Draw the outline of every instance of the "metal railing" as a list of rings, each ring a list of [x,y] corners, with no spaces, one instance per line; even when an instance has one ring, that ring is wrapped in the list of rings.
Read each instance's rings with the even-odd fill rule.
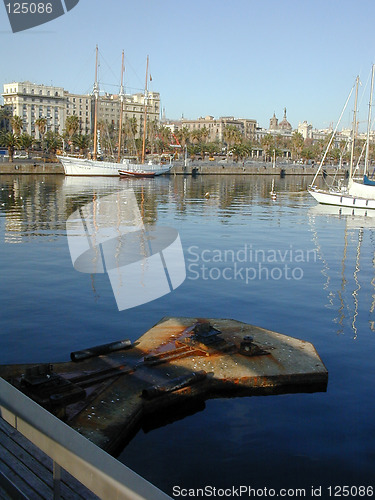
[[[65,470],[100,498],[118,500],[138,500],[142,499],[163,500],[171,498],[153,485],[121,463],[37,404],[0,377],[0,416],[36,446],[53,460],[54,490],[54,499],[60,498],[60,485],[61,469]]]

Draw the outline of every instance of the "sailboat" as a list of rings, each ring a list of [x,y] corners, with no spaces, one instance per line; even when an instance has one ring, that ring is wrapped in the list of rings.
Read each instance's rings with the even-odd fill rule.
[[[342,113],[330,140],[321,162],[308,191],[321,204],[333,205],[341,207],[371,209],[375,209],[375,186],[358,182],[353,179],[353,166],[354,152],[355,136],[357,125],[357,109],[358,95],[359,77],[357,77],[353,123],[349,177],[347,186],[339,186],[337,187],[331,186],[327,189],[318,189],[314,184],[317,177],[322,168],[328,150],[331,145],[339,123],[352,93],[351,91],[345,105]],[[366,176],[368,161],[369,141],[371,122],[371,112],[374,77],[374,64],[372,70],[372,78],[370,99],[369,106],[369,114],[367,132],[367,140],[364,177]]]
[[[99,97],[98,72],[98,45],[96,47],[95,81],[93,91],[95,105],[94,108],[94,136],[93,159],[78,158],[71,156],[58,156],[59,161],[62,163],[65,175],[74,176],[119,176],[119,170],[123,171],[127,171],[129,175],[140,177],[152,177],[163,174],[168,173],[172,167],[172,162],[168,165],[156,164],[150,162],[146,164],[144,160],[144,152],[142,156],[142,164],[131,163],[129,159],[120,160],[121,143],[121,135],[123,108],[124,97],[125,97],[123,86],[124,60],[124,52],[122,56],[121,87],[119,96],[121,103],[118,154],[118,162],[103,161],[97,160],[98,152],[98,103]],[[146,84],[145,99],[145,110],[147,107],[147,86]],[[147,59],[147,68],[148,66],[148,57]],[[146,72],[146,80],[147,78],[147,70]],[[145,137],[143,142],[145,144]]]

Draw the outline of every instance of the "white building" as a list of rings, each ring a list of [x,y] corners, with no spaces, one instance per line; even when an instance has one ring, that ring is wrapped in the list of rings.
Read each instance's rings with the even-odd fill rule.
[[[22,132],[27,133],[40,140],[40,133],[35,123],[38,118],[47,118],[46,132],[51,131],[63,134],[67,117],[73,115],[79,116],[79,133],[84,134],[90,134],[93,130],[94,99],[92,95],[72,94],[60,87],[35,84],[28,81],[4,84],[4,91],[2,95],[4,99],[4,105],[10,109],[13,115],[21,116],[23,123]],[[118,95],[110,94],[104,94],[99,97],[98,110],[98,120],[114,126],[118,130],[120,114],[120,100]],[[131,95],[126,95],[123,107],[123,123],[131,119],[136,123],[138,136],[143,128],[145,99],[144,94],[139,93]],[[147,121],[160,123],[160,94],[156,92],[149,92],[147,102]]]
[[[47,119],[46,131],[50,131],[62,133],[65,124],[66,110],[66,99],[63,87],[48,86],[36,84],[27,81],[25,82],[15,82],[4,85],[4,93],[2,94],[4,99],[4,105],[8,106],[12,111],[13,116],[16,115],[21,117],[23,122],[23,132],[39,138],[40,136],[38,129],[35,124],[36,120],[43,117]]]
[[[313,138],[313,128],[311,124],[308,124],[308,122],[306,120],[301,123],[298,124],[298,133],[299,133],[303,136],[304,140]]]

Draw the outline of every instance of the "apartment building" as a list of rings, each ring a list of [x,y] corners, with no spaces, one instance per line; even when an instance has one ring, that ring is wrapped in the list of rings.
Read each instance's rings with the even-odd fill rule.
[[[66,117],[74,115],[78,116],[79,120],[79,133],[86,135],[90,134],[92,129],[92,96],[90,95],[73,94],[68,92],[69,91],[64,91],[64,95],[66,100]],[[65,126],[65,120],[64,122],[64,128]]]
[[[186,127],[190,132],[204,128],[208,130],[209,134],[207,140],[209,142],[223,142],[224,138],[224,131],[227,125],[231,125],[237,127],[244,137],[249,140],[254,140],[256,132],[257,124],[256,120],[252,119],[236,118],[232,116],[225,117],[221,117],[217,119],[210,115],[205,117],[201,117],[195,120],[180,119],[181,128]],[[176,122],[173,123],[176,127]]]
[[[43,117],[47,119],[46,131],[52,131],[62,133],[65,124],[66,112],[66,99],[63,87],[48,86],[40,84],[35,84],[27,81],[25,82],[16,82],[5,84],[3,93],[4,103],[13,114],[21,117],[23,122],[23,132],[31,135],[40,138],[39,130],[36,125],[36,120]]]
[[[51,131],[63,134],[67,117],[73,115],[79,116],[79,133],[84,134],[93,133],[94,99],[92,95],[73,94],[59,87],[36,84],[27,81],[25,82],[14,82],[5,84],[3,94],[4,104],[13,114],[21,117],[23,122],[23,131],[40,140],[40,134],[35,122],[39,118],[47,118],[46,131]],[[105,93],[107,94],[100,95],[98,102],[98,121],[106,123],[118,130],[121,105],[119,95]],[[123,123],[130,119],[135,120],[138,137],[143,129],[145,98],[143,92],[131,95],[125,95],[123,109]],[[154,121],[159,124],[160,118],[160,94],[156,92],[149,92],[147,98],[147,119],[150,123]]]

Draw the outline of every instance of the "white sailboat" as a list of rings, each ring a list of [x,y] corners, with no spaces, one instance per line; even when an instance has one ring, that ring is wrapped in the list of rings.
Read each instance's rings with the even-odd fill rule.
[[[355,136],[357,125],[357,109],[358,93],[359,77],[357,77],[356,82],[355,107],[354,111],[353,124],[349,177],[347,186],[339,186],[337,187],[331,186],[327,189],[318,189],[314,184],[318,175],[322,168],[328,150],[331,145],[339,123],[351,95],[351,90],[343,111],[337,124],[334,132],[328,145],[317,172],[308,191],[318,203],[343,207],[369,209],[375,209],[375,186],[368,185],[358,182],[353,179],[353,165]],[[371,121],[371,112],[374,77],[374,66],[373,64],[372,74],[371,92],[369,106],[369,114],[367,134],[367,142],[365,164],[365,170],[364,175],[367,171],[368,157],[369,147],[368,149]]]
[[[139,177],[152,177],[168,173],[172,167],[172,163],[165,165],[158,163],[154,165],[151,161],[145,164],[144,157],[144,151],[142,157],[142,164],[134,163],[127,159],[120,161],[122,117],[123,111],[124,92],[123,85],[124,59],[124,53],[122,57],[121,86],[119,97],[121,101],[119,140],[118,148],[119,152],[118,162],[104,161],[97,160],[98,142],[98,127],[97,120],[98,108],[99,90],[97,74],[98,64],[98,45],[96,47],[95,81],[93,91],[95,101],[94,114],[94,138],[93,159],[79,158],[71,156],[58,156],[59,161],[62,163],[65,175],[74,176],[119,176],[119,171],[126,171],[128,176]],[[147,70],[146,72],[146,83],[145,100],[144,104],[145,108],[145,115],[147,112]],[[147,69],[148,67],[148,57],[147,59]]]

